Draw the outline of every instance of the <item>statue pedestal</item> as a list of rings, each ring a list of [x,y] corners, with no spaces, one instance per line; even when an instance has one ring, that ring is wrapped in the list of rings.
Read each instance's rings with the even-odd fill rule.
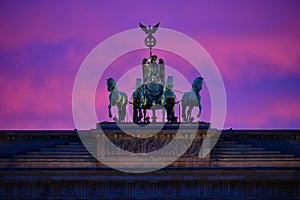
[[[91,141],[95,141],[89,150],[93,154],[98,157],[99,160],[103,159],[111,161],[116,160],[121,161],[126,155],[114,149],[115,146],[127,152],[131,152],[133,156],[128,157],[124,162],[124,166],[131,166],[135,163],[143,163],[142,161],[148,156],[149,163],[144,163],[147,165],[159,165],[159,159],[151,156],[154,151],[161,151],[161,154],[165,155],[164,159],[167,163],[169,160],[172,166],[209,166],[210,153],[206,153],[205,156],[199,157],[199,153],[203,140],[208,137],[207,132],[208,130],[212,130],[209,123],[174,123],[176,124],[158,123],[145,124],[123,123],[103,122],[97,124],[97,128],[91,130],[92,137]],[[185,145],[186,141],[190,141],[189,146],[183,151],[181,151],[180,144]],[[168,148],[168,145],[176,139],[179,145]],[[180,128],[180,134],[177,132]],[[179,154],[178,152],[183,152]]]

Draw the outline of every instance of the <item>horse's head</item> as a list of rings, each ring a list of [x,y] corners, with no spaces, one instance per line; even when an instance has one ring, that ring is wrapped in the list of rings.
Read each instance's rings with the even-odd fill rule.
[[[116,85],[116,83],[114,79],[112,78],[108,78],[107,80],[106,78],[107,91],[111,92],[115,89]]]
[[[204,78],[202,77],[197,77],[193,82],[192,86],[193,90],[198,91],[200,91],[202,89],[203,81]]]

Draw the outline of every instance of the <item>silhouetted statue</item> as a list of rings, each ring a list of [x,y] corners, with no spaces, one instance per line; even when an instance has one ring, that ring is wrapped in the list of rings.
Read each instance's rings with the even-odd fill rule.
[[[147,36],[144,41],[145,45],[149,48],[150,48],[150,56],[152,56],[152,49],[156,44],[156,38],[151,35],[153,34],[158,30],[159,24],[160,23],[158,23],[152,27],[151,26],[150,24],[148,28],[144,25],[140,23],[139,24],[140,28],[147,34]]]
[[[153,82],[163,84],[165,83],[164,76],[165,78],[165,69],[164,62],[162,58],[159,59],[159,63],[156,63],[157,57],[155,54],[148,59],[144,58],[142,62],[143,78],[143,84]]]
[[[160,79],[163,84],[165,84],[165,64],[163,59],[161,58],[160,57],[159,62],[160,73],[159,76],[160,74]]]
[[[116,105],[118,107],[118,111],[119,117],[114,121],[124,121],[126,114],[126,107],[128,102],[128,98],[126,93],[118,91],[115,80],[112,78],[108,78],[106,81],[107,89],[110,93],[109,98],[110,103],[108,106],[109,113],[109,117],[112,118],[111,109],[111,107]]]
[[[199,93],[202,88],[203,80],[203,78],[201,77],[197,77],[193,82],[192,86],[192,90],[193,91],[184,93],[183,97],[182,98],[182,117],[185,122],[191,122],[195,119],[191,116],[193,107],[195,106],[199,107],[199,112],[197,116],[199,119],[201,112],[202,106],[200,103],[201,97]],[[187,113],[186,112],[186,107],[189,107]]]
[[[156,32],[158,28],[160,23],[158,23],[151,28],[151,26],[150,24],[148,29],[145,25],[144,25],[140,23],[139,24],[140,28],[148,35],[151,35]]]

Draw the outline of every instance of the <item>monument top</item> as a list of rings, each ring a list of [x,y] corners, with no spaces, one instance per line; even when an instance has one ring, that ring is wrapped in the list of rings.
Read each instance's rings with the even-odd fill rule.
[[[152,27],[151,26],[150,24],[148,28],[144,25],[140,23],[139,24],[140,28],[147,34],[147,36],[144,41],[145,45],[150,49],[150,58],[152,55],[152,49],[156,44],[156,38],[151,34],[153,34],[158,30],[159,26],[160,23],[158,23]]]

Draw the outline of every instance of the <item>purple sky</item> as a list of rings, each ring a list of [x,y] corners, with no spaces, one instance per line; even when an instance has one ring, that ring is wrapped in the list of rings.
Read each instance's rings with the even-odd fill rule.
[[[211,56],[217,65],[223,78],[227,95],[227,114],[224,128],[231,127],[235,129],[255,129],[300,128],[300,78],[300,1],[260,1],[177,1],[130,1],[8,1],[0,0],[0,89],[1,93],[0,104],[0,129],[75,129],[72,114],[72,90],[76,74],[82,62],[90,51],[102,41],[113,35],[126,30],[138,27],[138,21],[148,25],[160,22],[162,27],[176,30],[184,33],[199,42]],[[103,79],[99,84],[96,98],[99,121],[108,120],[107,113],[107,94]],[[112,73],[119,63],[132,62],[130,66],[139,65],[136,61],[148,55],[146,51],[141,51],[119,58],[106,73],[104,79],[111,75],[120,78],[122,72]],[[209,120],[210,105],[207,87],[201,93],[204,112],[201,120],[205,121]],[[190,82],[194,79],[195,73],[184,68],[184,61],[178,61],[178,67]],[[172,56],[165,52],[157,51],[158,57],[164,57],[167,63],[173,64],[171,60]]]

